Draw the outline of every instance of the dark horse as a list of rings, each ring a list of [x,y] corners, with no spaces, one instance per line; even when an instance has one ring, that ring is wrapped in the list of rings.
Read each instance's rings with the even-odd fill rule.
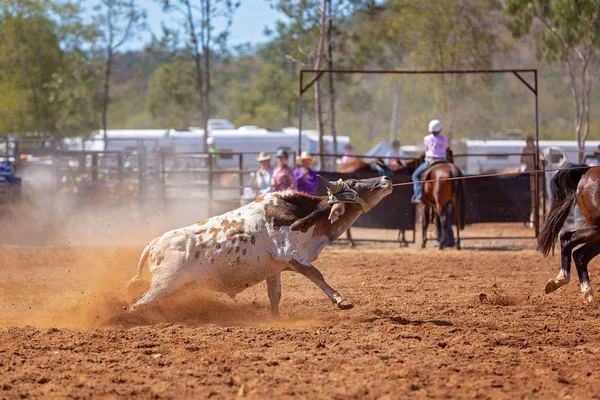
[[[339,173],[375,172],[384,175],[392,176],[396,173],[401,173],[402,168],[395,172],[390,169],[381,158],[376,158],[374,162],[368,162],[361,160],[353,160],[348,163],[340,165],[337,169],[338,174]],[[407,245],[405,237],[405,231],[401,230],[399,233],[398,238],[401,244]],[[349,240],[351,247],[355,247],[356,245],[353,239],[349,228],[346,232],[347,238]],[[399,166],[403,166],[400,160],[396,160]]]
[[[561,267],[556,279],[550,280],[546,283],[545,292],[550,293],[567,284],[570,280],[571,256],[573,256],[580,284],[580,288],[585,300],[591,303],[594,299],[594,293],[589,279],[587,267],[589,262],[600,253],[600,167],[593,167],[582,165],[575,165],[568,169],[558,171],[551,181],[552,207],[545,220],[538,238],[538,244],[537,249],[546,256],[554,249],[556,239],[565,221],[576,201],[586,221],[581,228],[560,233],[561,261]],[[572,250],[579,245],[583,245],[574,251]]]
[[[435,214],[439,233],[439,249],[442,250],[446,244],[448,219],[450,215],[449,206],[452,205],[455,224],[457,228],[456,246],[460,251],[460,230],[464,229],[465,223],[465,204],[464,181],[460,179],[448,181],[442,180],[447,178],[463,176],[460,170],[450,161],[448,162],[439,162],[435,163],[422,174],[421,180],[431,180],[434,182],[428,182],[423,184],[423,198],[421,202],[422,231],[423,233],[422,248],[426,248],[427,236],[427,231],[432,214]],[[424,160],[424,154],[419,159],[409,163],[408,168],[412,173]],[[450,152],[448,160],[452,160]]]

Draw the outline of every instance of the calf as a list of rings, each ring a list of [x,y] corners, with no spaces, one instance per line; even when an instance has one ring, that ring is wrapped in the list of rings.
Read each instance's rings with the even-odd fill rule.
[[[331,182],[319,177],[328,189],[329,197],[310,196],[291,191],[268,194],[245,206],[187,227],[170,231],[151,241],[141,255],[136,275],[129,283],[130,288],[141,279],[143,267],[148,259],[152,280],[149,290],[136,300],[130,310],[146,305],[188,283],[199,281],[211,289],[225,293],[232,297],[249,287],[266,280],[272,313],[278,316],[281,293],[280,274],[282,270],[292,270],[305,276],[313,282],[341,309],[350,309],[353,305],[327,284],[322,275],[311,263],[316,260],[322,249],[346,231],[361,214],[378,204],[384,197],[392,192],[392,182],[388,176],[366,179]]]

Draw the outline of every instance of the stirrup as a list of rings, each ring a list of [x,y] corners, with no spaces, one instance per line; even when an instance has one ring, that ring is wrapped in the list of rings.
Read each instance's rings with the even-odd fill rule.
[[[421,203],[421,199],[420,199],[413,195],[411,199],[411,203],[414,204],[419,204]]]

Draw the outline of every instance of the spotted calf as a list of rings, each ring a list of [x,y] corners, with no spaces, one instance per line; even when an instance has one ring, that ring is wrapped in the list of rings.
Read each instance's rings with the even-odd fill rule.
[[[387,176],[368,179],[340,181],[335,183],[322,180],[332,194],[328,197],[310,196],[291,191],[268,194],[245,206],[187,227],[170,231],[151,241],[143,251],[138,265],[137,274],[129,283],[130,288],[141,279],[143,267],[148,262],[152,278],[150,289],[135,301],[130,310],[150,303],[188,283],[199,281],[208,288],[225,293],[232,297],[249,287],[266,280],[272,313],[278,315],[281,292],[280,273],[284,270],[292,270],[305,276],[317,285],[341,309],[352,309],[352,303],[344,298],[326,283],[322,275],[312,264],[323,248],[341,235],[364,212],[375,206],[392,191],[391,181]]]

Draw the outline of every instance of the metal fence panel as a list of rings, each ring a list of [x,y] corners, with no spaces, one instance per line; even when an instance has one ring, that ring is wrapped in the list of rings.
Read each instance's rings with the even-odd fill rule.
[[[359,227],[381,229],[415,230],[415,208],[411,203],[412,189],[412,185],[395,187],[392,194],[384,198],[380,204],[367,213],[360,216],[353,226]],[[348,174],[342,174],[335,172],[320,172],[320,175],[331,181],[336,181],[340,178],[345,180],[350,178],[361,179],[376,177],[381,175],[372,172],[368,172]],[[393,183],[397,183],[410,182],[410,177],[406,175],[394,175],[392,178]],[[318,195],[326,195],[326,189],[320,184]]]

